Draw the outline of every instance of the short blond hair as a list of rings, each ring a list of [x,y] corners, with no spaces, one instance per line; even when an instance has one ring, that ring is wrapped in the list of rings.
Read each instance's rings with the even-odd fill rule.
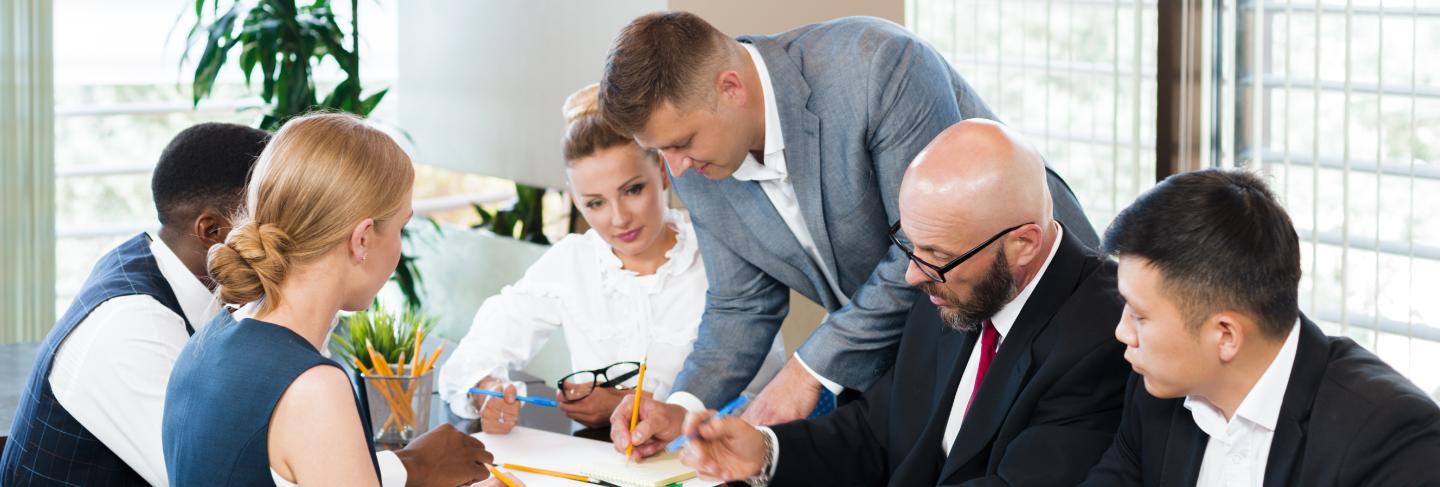
[[[395,218],[415,177],[411,160],[392,138],[352,114],[321,113],[291,119],[278,132],[262,153],[247,184],[246,205],[232,221],[235,225],[224,243],[209,248],[207,269],[218,285],[219,298],[226,304],[244,304],[265,298],[260,313],[275,309],[284,299],[277,291],[292,266],[308,263],[348,240],[356,224],[370,217],[378,221]]]

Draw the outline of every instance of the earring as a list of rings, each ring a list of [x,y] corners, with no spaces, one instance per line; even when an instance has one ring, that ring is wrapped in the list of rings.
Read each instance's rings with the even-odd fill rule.
[[[366,255],[362,255],[361,258],[362,262],[366,261],[367,256]]]

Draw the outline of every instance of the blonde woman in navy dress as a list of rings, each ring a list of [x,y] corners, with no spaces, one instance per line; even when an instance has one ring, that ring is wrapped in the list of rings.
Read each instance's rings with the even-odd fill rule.
[[[366,309],[399,261],[401,229],[412,216],[410,188],[415,174],[409,159],[391,138],[351,115],[319,114],[288,121],[262,153],[247,186],[246,205],[225,242],[210,248],[208,267],[224,304],[258,303],[254,317],[237,320],[224,312],[187,343],[177,360],[167,389],[162,436],[170,484],[179,486],[268,485],[318,485],[379,486],[380,469],[361,410],[345,370],[319,353],[337,312]],[[494,461],[476,438],[462,435],[450,435],[455,448],[473,457],[442,477],[433,471],[410,471],[411,485],[464,485],[489,477],[482,462]]]

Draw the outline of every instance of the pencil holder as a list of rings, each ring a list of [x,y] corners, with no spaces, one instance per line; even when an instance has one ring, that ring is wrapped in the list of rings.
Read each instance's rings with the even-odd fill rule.
[[[415,438],[429,430],[431,404],[433,389],[432,371],[424,371],[420,376],[408,375],[411,369],[407,366],[402,368],[401,374],[391,375],[363,374],[371,421],[373,439],[375,443],[403,447]]]

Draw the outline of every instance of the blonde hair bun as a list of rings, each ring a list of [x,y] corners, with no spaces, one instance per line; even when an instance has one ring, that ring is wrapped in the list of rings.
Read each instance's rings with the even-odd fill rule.
[[[234,225],[224,244],[213,246],[209,252],[209,272],[218,285],[218,295],[225,304],[244,304],[265,298],[257,314],[264,315],[284,303],[281,286],[296,267],[310,265],[347,242],[358,224],[370,218],[382,225],[394,216],[398,226],[410,216],[400,214],[415,176],[409,157],[388,135],[353,114],[319,113],[290,119],[270,140],[253,169],[247,186],[245,209],[231,220]]]
[[[562,108],[562,112],[566,120],[567,125],[573,124],[581,118],[597,114],[599,112],[598,99],[599,84],[590,84],[567,97]]]
[[[290,263],[289,253],[293,242],[283,229],[273,224],[257,224],[252,221],[233,229],[224,243],[213,246],[208,253],[208,266],[213,278],[219,286],[220,298],[223,303],[240,304],[252,302],[276,289],[287,273]]]

